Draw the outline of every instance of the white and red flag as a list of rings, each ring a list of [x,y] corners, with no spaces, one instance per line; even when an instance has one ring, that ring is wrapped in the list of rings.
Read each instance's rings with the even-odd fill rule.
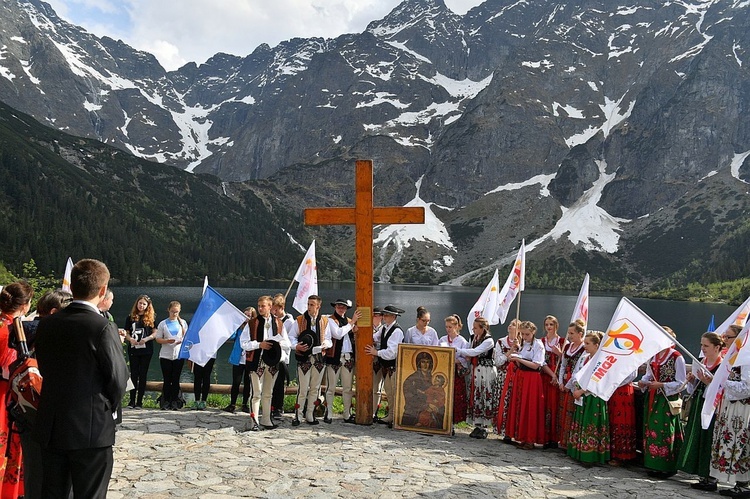
[[[510,273],[504,285],[499,294],[499,300],[497,311],[497,316],[500,323],[504,323],[506,319],[511,305],[518,293],[524,291],[525,285],[525,241],[522,240],[521,246],[517,255]]]
[[[622,381],[657,353],[674,345],[673,339],[663,328],[628,299],[623,296],[614,313],[599,349],[583,368],[574,377],[581,387],[605,400],[609,399]]]
[[[586,329],[588,323],[589,307],[589,274],[586,273],[571,319],[571,324],[577,320],[583,321],[584,325],[584,329]]]
[[[318,294],[318,289],[317,266],[315,252],[315,241],[313,240],[293,279],[299,283],[293,304],[293,308],[303,314],[307,309],[307,300],[309,296]]]

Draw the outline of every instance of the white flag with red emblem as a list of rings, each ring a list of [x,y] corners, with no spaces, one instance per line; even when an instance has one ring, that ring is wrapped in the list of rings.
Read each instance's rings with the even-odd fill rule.
[[[571,324],[577,320],[583,321],[584,329],[586,329],[588,323],[589,301],[589,274],[587,273],[581,288],[579,294],[571,319]]]
[[[657,323],[629,300],[623,297],[614,313],[604,337],[597,352],[574,377],[581,387],[607,401],[621,383],[641,365],[659,352],[674,345],[673,338]]]
[[[519,293],[525,289],[525,241],[522,241],[517,257],[505,284],[499,294],[500,299],[496,314],[500,323],[504,323],[513,301]]]
[[[303,314],[307,309],[307,301],[309,296],[318,294],[317,266],[315,252],[315,241],[313,240],[293,279],[299,283],[293,304],[293,308]]]

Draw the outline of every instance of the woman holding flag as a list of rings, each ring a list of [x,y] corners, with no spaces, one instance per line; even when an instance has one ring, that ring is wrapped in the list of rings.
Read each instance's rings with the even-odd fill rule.
[[[699,482],[690,485],[695,489],[709,491],[716,491],[718,487],[716,478],[710,476],[710,464],[715,416],[711,421],[710,425],[705,431],[701,425],[701,413],[703,406],[705,389],[710,383],[722,360],[721,352],[724,345],[722,338],[716,332],[709,332],[702,335],[701,340],[701,351],[703,355],[703,365],[693,363],[692,372],[687,374],[687,389],[692,399],[689,417],[685,432],[685,441],[678,460],[678,467],[681,471],[699,476]]]
[[[677,470],[677,459],[683,440],[683,433],[679,414],[672,414],[669,402],[677,400],[686,382],[686,371],[684,357],[671,346],[657,353],[647,364],[647,371],[639,383],[642,390],[648,389],[647,398],[644,407],[644,467],[650,470],[647,474],[654,478],[665,479],[675,475]],[[677,337],[671,328],[663,327],[673,337]]]
[[[567,333],[567,345],[564,349],[560,367],[558,370],[558,388],[562,392],[559,398],[558,419],[558,429],[559,445],[563,450],[567,449],[568,437],[568,433],[572,424],[574,408],[572,393],[564,387],[570,380],[573,374],[573,370],[584,351],[583,346],[583,339],[585,327],[582,321],[577,321],[570,323]]]
[[[603,464],[610,460],[609,420],[606,401],[597,396],[582,389],[575,379],[571,378],[566,387],[572,394],[574,401],[575,409],[572,426],[569,433],[567,452],[569,456],[581,462],[591,464],[596,463]],[[583,343],[585,352],[579,359],[574,369],[574,374],[584,367],[599,348],[604,333],[597,331],[591,331],[586,334]]]

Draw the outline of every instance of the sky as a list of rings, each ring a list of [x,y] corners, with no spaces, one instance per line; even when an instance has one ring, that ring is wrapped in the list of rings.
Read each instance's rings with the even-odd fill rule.
[[[214,54],[221,52],[242,56],[248,55],[262,42],[273,47],[282,41],[297,37],[305,38],[318,37],[333,38],[341,34],[362,32],[371,21],[381,19],[397,6],[402,0],[46,0],[60,17],[96,35],[120,39],[133,47],[154,54],[166,70],[174,70],[189,62],[203,63]],[[484,0],[444,0],[446,5],[457,14],[463,14]]]

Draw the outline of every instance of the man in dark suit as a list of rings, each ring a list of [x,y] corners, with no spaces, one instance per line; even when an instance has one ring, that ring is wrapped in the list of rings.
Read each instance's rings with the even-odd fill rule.
[[[106,266],[98,260],[84,259],[76,263],[71,274],[71,290],[74,300],[66,309],[41,320],[37,331],[36,354],[41,374],[44,378],[34,435],[42,447],[42,465],[43,469],[42,498],[67,498],[69,482],[76,498],[105,498],[113,466],[113,446],[115,439],[115,425],[113,411],[124,394],[128,372],[123,356],[116,326],[100,315],[97,306],[106,295],[110,275]]]

